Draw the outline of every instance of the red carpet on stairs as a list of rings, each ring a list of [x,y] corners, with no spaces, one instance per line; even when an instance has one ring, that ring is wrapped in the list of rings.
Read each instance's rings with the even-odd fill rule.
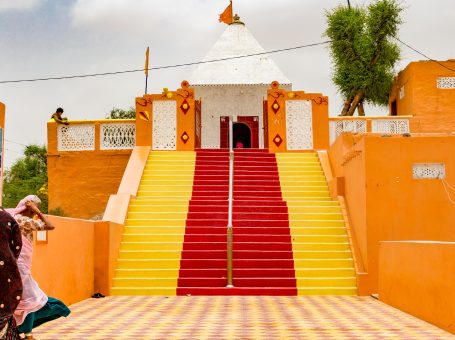
[[[197,150],[192,200],[190,202],[177,291],[177,295],[297,295],[291,239],[286,202],[282,201],[278,170],[275,155],[264,150],[252,149],[237,149],[235,153],[234,174],[233,236],[233,278],[234,288],[226,288],[227,263],[226,240],[228,205],[228,192],[229,156],[228,150]]]

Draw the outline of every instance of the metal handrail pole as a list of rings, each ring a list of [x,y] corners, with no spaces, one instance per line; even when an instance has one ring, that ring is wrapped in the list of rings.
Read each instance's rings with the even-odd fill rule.
[[[234,288],[233,281],[233,230],[232,221],[233,199],[233,171],[234,163],[233,140],[233,125],[232,116],[229,116],[229,186],[228,209],[228,214],[227,237],[227,288]]]

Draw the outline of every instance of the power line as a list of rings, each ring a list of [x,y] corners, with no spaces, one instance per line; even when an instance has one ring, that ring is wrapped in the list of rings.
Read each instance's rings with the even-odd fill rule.
[[[434,59],[429,57],[423,53],[414,48],[401,40],[398,38],[394,36],[394,38],[402,44],[404,45],[415,52],[421,55],[427,59],[438,64],[443,67],[451,71],[455,72],[455,69],[453,69],[449,67],[446,66],[440,62]]]
[[[5,141],[11,143],[17,144],[22,146],[27,147],[27,145],[17,142],[10,140],[9,140],[5,138]]]
[[[223,61],[237,59],[276,53],[293,50],[322,45],[329,43],[331,41],[325,41],[323,42],[315,43],[293,47],[274,50],[270,51],[251,54],[239,56],[229,57],[218,59],[204,61],[194,62],[163,66],[148,68],[148,70],[157,70],[173,68],[203,64]],[[130,73],[143,72],[144,68],[138,69],[119,71],[99,73],[88,74],[84,75],[77,75],[54,77],[28,79],[12,80],[0,81],[0,84],[15,83],[57,80],[80,78],[103,76]]]

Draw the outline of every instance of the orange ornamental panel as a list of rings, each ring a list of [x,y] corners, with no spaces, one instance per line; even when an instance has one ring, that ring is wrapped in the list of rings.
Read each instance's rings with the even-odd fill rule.
[[[268,90],[267,99],[267,106],[268,110],[267,114],[268,128],[268,144],[270,152],[285,152],[287,143],[286,140],[286,127],[285,104],[285,90],[279,88],[279,82],[273,81],[271,86],[272,88]]]
[[[195,130],[195,107],[194,90],[190,88],[188,81],[184,80],[181,84],[181,88],[176,91],[177,109],[177,151],[190,151],[194,150],[196,141]]]
[[[307,133],[306,146],[296,150],[300,151],[318,149],[327,149],[329,145],[328,99],[328,97],[318,93],[306,93],[303,91],[288,91],[279,88],[279,83],[274,81],[271,86],[272,88],[268,90],[268,98],[265,108],[267,111],[267,120],[265,119],[267,126],[264,130],[267,130],[268,134],[265,139],[268,143],[269,152],[279,152],[288,151],[288,139],[291,144],[293,136],[288,136],[289,128],[287,125],[288,117],[286,116],[287,104],[288,101],[309,101],[311,106],[311,125],[303,126]],[[302,136],[297,137],[299,140]]]
[[[184,80],[181,84],[181,88],[174,91],[169,91],[166,87],[161,94],[151,94],[136,98],[136,146],[152,146],[153,142],[153,119],[154,115],[153,110],[153,103],[156,101],[174,101],[176,104],[176,129],[175,142],[177,151],[190,150],[194,150],[196,142],[195,131],[195,113],[196,105],[194,97],[194,90],[189,87],[189,83]]]

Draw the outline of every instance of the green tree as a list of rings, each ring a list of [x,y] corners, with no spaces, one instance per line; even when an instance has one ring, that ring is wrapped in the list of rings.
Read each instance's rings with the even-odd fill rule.
[[[42,212],[47,213],[48,209],[48,200],[47,185],[48,181],[47,172],[47,151],[45,146],[31,145],[27,145],[24,151],[24,156],[16,161],[10,168],[6,170],[4,174],[3,195],[3,207],[15,207],[20,200],[26,196],[32,194],[39,196],[42,201],[40,208]]]
[[[357,108],[358,115],[364,115],[363,102],[375,105],[387,105],[394,77],[394,66],[400,57],[400,51],[398,45],[392,40],[397,34],[399,26],[402,22],[400,15],[403,9],[395,0],[378,0],[366,7],[353,7],[339,6],[332,10],[327,12],[328,27],[325,33],[330,40],[330,49],[334,70],[333,81],[345,99],[341,116],[352,116]]]
[[[131,107],[127,110],[125,110],[117,108],[113,108],[110,112],[106,117],[108,119],[135,119],[136,115],[136,112],[134,107]]]

